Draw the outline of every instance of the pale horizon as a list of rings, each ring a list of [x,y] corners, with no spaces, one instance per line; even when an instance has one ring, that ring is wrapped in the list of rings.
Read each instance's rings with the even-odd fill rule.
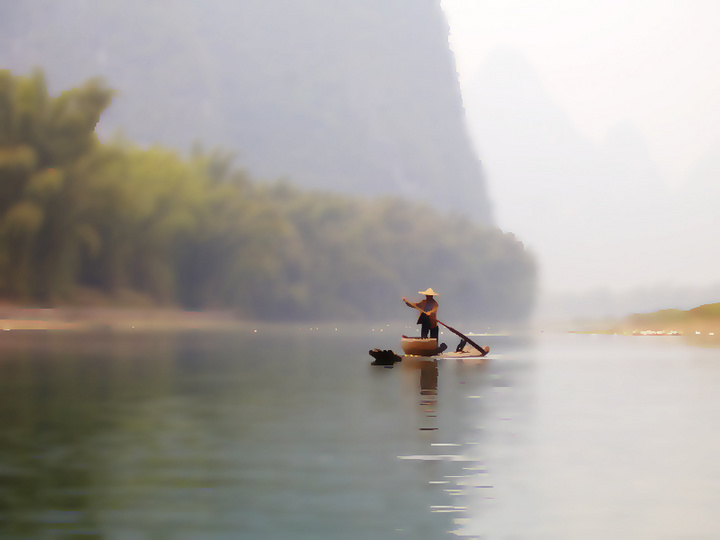
[[[499,227],[514,233],[539,255],[541,292],[565,294],[604,290],[615,294],[642,289],[711,290],[719,283],[715,270],[720,264],[720,255],[714,247],[720,225],[714,210],[720,191],[716,188],[720,148],[720,78],[715,67],[720,61],[720,50],[715,43],[720,27],[720,4],[712,2],[681,3],[669,1],[624,3],[613,1],[599,4],[583,0],[571,3],[554,0],[542,3],[462,0],[441,0],[450,30],[449,43],[455,58],[470,133],[485,172]],[[658,307],[666,307],[672,299],[657,298]]]
[[[720,75],[715,68],[720,62],[720,48],[715,44],[720,30],[720,3],[707,1],[688,3],[668,1],[626,3],[614,0],[597,4],[586,0],[570,3],[554,0],[540,3],[493,0],[441,0],[450,28],[450,45],[455,57],[461,89],[464,93],[486,59],[498,48],[514,49],[532,64],[547,91],[559,102],[584,134],[600,144],[618,124],[631,123],[647,140],[652,156],[667,172],[669,186],[680,184],[702,154],[720,142]]]

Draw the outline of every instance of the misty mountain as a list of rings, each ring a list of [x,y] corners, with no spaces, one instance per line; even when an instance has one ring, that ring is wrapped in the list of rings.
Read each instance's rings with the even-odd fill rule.
[[[662,175],[651,158],[643,139],[630,124],[617,125],[599,145],[582,134],[562,108],[549,96],[529,63],[511,50],[497,50],[480,69],[465,97],[469,123],[486,170],[499,226],[515,232],[538,255],[545,285],[553,289],[598,287],[601,283],[592,280],[600,276],[605,283],[632,286],[656,281],[661,274],[655,270],[668,257],[658,242],[669,229],[668,210],[669,196]]]
[[[676,252],[678,270],[698,284],[707,284],[720,283],[716,266],[707,263],[708,259],[714,260],[718,251],[718,237],[720,237],[720,215],[717,208],[720,203],[720,186],[717,181],[720,176],[720,153],[715,145],[701,157],[682,185],[676,189],[668,219],[676,224],[673,234],[666,239]],[[709,299],[704,299],[705,303],[719,299],[717,295]],[[707,257],[710,252],[714,257]]]
[[[678,188],[676,210],[681,213],[690,217],[691,223],[702,226],[711,223],[720,224],[720,216],[718,212],[718,204],[720,204],[720,184],[718,180],[720,176],[720,140],[698,160],[682,185]]]
[[[43,68],[55,92],[93,76],[102,76],[118,93],[98,128],[104,138],[120,130],[132,140],[145,145],[160,143],[187,150],[196,142],[237,152],[242,165],[259,178],[285,177],[303,187],[366,195],[393,194],[424,200],[446,209],[463,210],[481,223],[493,223],[482,172],[467,133],[454,60],[448,46],[448,28],[438,0],[362,0],[342,2],[327,0],[215,0],[201,3],[193,0],[71,0],[65,1],[39,0],[32,2],[3,2],[0,8],[0,66],[21,75],[36,67]]]

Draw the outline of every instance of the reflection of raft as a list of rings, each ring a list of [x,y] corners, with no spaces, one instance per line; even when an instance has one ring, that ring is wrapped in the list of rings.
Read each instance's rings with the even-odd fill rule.
[[[438,347],[438,341],[434,338],[410,337],[402,335],[401,344],[402,349],[406,355],[423,356],[433,356],[441,352]]]

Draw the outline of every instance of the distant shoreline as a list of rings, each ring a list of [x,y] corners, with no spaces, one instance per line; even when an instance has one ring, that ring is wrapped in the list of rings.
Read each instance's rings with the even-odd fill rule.
[[[649,313],[638,313],[630,315],[622,319],[593,324],[584,324],[582,330],[575,330],[574,333],[586,333],[627,335],[640,336],[697,336],[720,337],[720,303],[702,305],[689,310],[667,309]]]
[[[191,311],[179,308],[157,307],[90,307],[84,306],[34,307],[0,304],[0,331],[23,330],[103,331],[119,331],[236,330],[267,323],[244,318],[236,312],[228,310]],[[553,324],[555,331],[583,334],[597,334],[647,336],[714,336],[720,338],[720,318],[715,310],[720,310],[720,304],[712,304],[686,311],[668,310],[645,314],[634,314],[622,319],[613,320],[557,323]]]
[[[12,306],[0,306],[0,331],[21,330],[62,330],[85,331],[108,330],[118,331],[143,330],[225,329],[239,329],[250,322],[229,311],[188,311],[170,308],[106,308],[84,307],[65,307],[43,308]]]

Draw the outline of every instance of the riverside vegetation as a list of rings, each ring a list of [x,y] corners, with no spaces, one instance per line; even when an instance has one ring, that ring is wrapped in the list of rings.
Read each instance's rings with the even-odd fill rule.
[[[580,330],[572,330],[576,333],[595,334],[610,334],[644,336],[673,336],[680,335],[717,342],[720,338],[720,303],[709,303],[688,310],[676,309],[666,309],[645,313],[634,313],[617,320],[588,322],[582,324],[587,328]]]
[[[661,334],[678,333],[688,335],[699,334],[720,335],[720,302],[698,306],[689,310],[671,309],[665,309],[650,313],[638,313],[630,315],[625,319],[622,325],[626,332],[631,331],[635,333],[642,332],[648,332]]]
[[[16,304],[52,306],[72,304],[173,306],[189,309],[229,309],[250,319],[285,320],[373,317],[385,313],[391,298],[398,300],[410,289],[434,284],[455,301],[458,314],[513,320],[525,318],[532,308],[535,288],[535,262],[514,235],[416,203],[388,197],[373,199],[302,190],[285,181],[254,181],[247,172],[235,166],[230,152],[197,148],[186,157],[166,147],[141,148],[120,137],[103,144],[96,137],[95,126],[114,95],[101,79],[92,79],[55,97],[49,95],[43,73],[39,70],[27,77],[0,70],[0,297]]]

